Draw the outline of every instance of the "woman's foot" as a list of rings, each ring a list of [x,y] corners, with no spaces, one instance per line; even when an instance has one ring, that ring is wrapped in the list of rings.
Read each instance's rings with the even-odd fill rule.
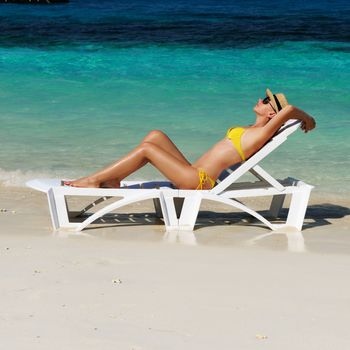
[[[113,180],[108,180],[101,183],[100,187],[105,188],[120,188],[120,181],[117,179]]]
[[[89,177],[84,177],[77,180],[71,181],[64,181],[64,185],[67,186],[75,187],[94,188],[98,188],[100,187],[100,183],[97,181]]]

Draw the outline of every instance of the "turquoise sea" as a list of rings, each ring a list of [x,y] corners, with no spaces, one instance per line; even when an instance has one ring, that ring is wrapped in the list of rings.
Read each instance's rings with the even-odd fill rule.
[[[136,145],[149,130],[158,129],[165,131],[190,160],[194,160],[221,138],[230,126],[251,124],[255,119],[252,108],[268,86],[272,91],[285,93],[289,101],[315,117],[318,128],[307,134],[299,132],[263,162],[266,169],[278,178],[292,176],[314,184],[319,193],[336,192],[343,195],[350,194],[350,92],[350,48],[349,29],[350,7],[344,1],[334,2],[331,12],[326,1],[319,3],[315,8],[297,1],[289,18],[282,7],[275,6],[273,15],[278,24],[271,24],[271,14],[257,1],[239,2],[206,2],[196,7],[193,2],[174,1],[170,5],[158,0],[150,4],[144,1],[112,2],[72,1],[69,5],[43,6],[0,5],[0,181],[4,186],[23,185],[26,179],[34,177],[56,177],[73,178],[85,175],[123,155]],[[136,173],[132,178],[147,179],[162,176],[149,166]],[[295,17],[301,20],[295,25]]]

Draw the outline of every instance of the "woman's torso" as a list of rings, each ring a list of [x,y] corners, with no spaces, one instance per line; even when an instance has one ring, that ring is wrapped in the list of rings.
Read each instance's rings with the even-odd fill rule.
[[[205,153],[191,165],[197,168],[201,168],[205,169],[209,176],[216,180],[223,170],[233,165],[242,161],[241,155],[230,139],[226,136]],[[263,127],[256,127],[248,126],[243,128],[245,129],[240,138],[240,145],[246,159],[248,158],[260,149],[266,142],[263,131]]]

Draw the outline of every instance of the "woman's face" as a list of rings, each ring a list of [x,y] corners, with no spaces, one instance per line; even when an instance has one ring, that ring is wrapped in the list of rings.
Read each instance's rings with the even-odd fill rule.
[[[254,112],[260,116],[265,116],[269,118],[272,118],[276,113],[272,106],[269,102],[264,104],[262,99],[260,97],[257,102],[253,109]]]

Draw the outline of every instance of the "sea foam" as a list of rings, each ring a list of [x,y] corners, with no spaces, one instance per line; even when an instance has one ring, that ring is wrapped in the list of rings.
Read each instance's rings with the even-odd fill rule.
[[[0,168],[0,187],[25,187],[25,183],[29,180],[37,178],[61,178],[60,174],[52,172],[28,171],[17,170],[9,171]]]

